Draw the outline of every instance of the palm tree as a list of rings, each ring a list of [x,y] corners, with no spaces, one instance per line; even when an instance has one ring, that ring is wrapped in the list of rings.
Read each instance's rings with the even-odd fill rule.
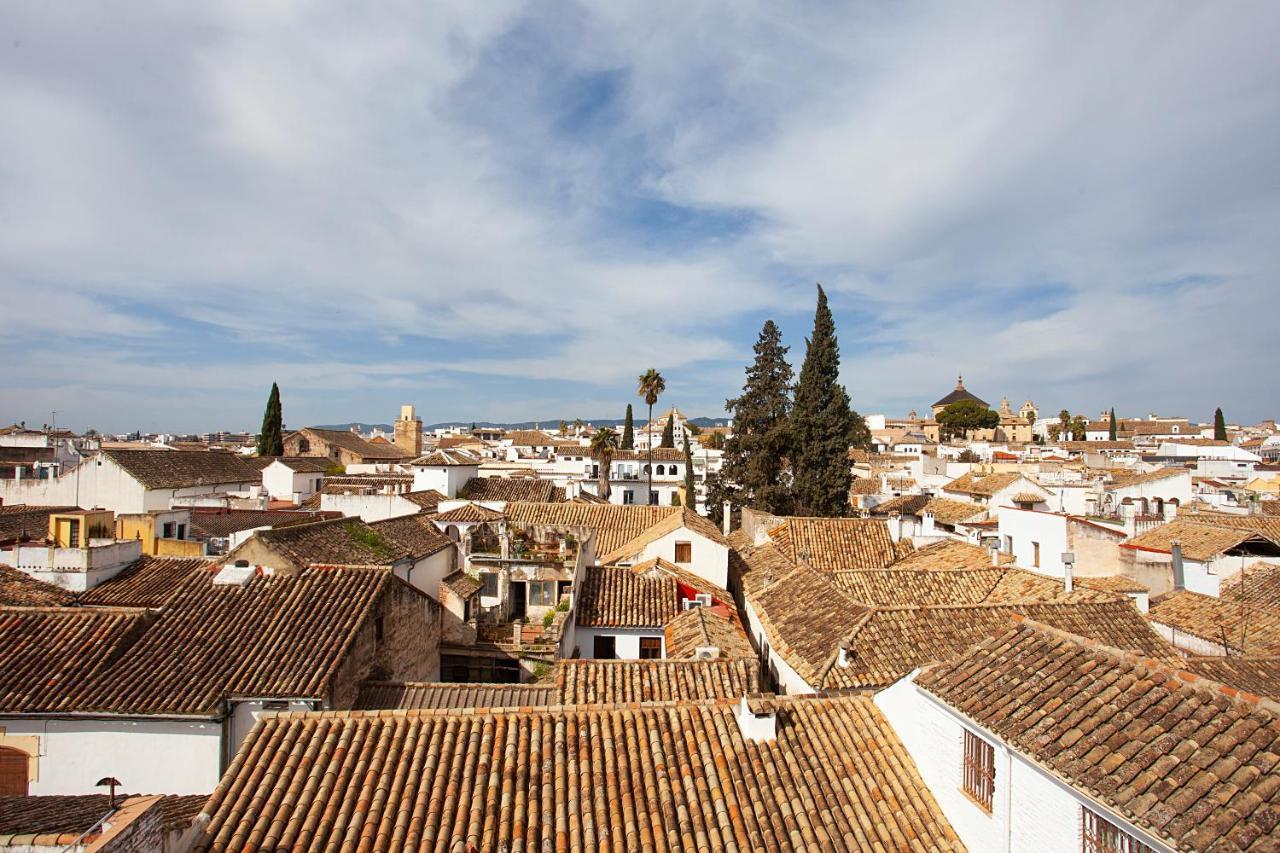
[[[603,500],[608,500],[610,492],[609,481],[609,471],[613,457],[619,446],[619,439],[617,434],[612,428],[604,427],[596,431],[592,436],[590,443],[591,456],[598,460],[599,495]]]
[[[648,479],[647,503],[651,503],[653,499],[652,478],[653,474],[652,455],[653,444],[652,429],[652,415],[653,407],[659,397],[665,390],[665,380],[656,369],[651,368],[638,377],[638,386],[637,395],[643,398],[648,407],[648,420],[646,428],[649,433],[648,448],[648,463],[647,467]]]

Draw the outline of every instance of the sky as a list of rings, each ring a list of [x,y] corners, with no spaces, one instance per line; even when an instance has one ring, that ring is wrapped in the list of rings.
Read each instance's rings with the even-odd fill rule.
[[[383,2],[54,3],[16,0],[0,7],[0,420],[118,432],[256,429],[272,382],[281,384],[286,425],[393,420],[401,403],[414,403],[425,422],[620,417],[643,370],[656,366],[668,380],[663,403],[714,418],[738,391],[761,323],[776,320],[798,373],[820,281],[830,296],[842,351],[842,378],[858,411],[901,416],[948,393],[958,374],[987,402],[1033,400],[1045,411],[1161,413],[1208,421],[1218,405],[1233,423],[1280,416],[1280,49],[1280,3],[832,3],[611,1],[607,3]]]

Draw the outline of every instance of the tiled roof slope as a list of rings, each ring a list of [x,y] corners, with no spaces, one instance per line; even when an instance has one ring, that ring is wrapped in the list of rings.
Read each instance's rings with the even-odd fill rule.
[[[592,529],[595,533],[596,554],[602,558],[631,544],[664,522],[678,526],[683,523],[715,542],[723,544],[725,540],[715,525],[688,508],[605,504],[512,502],[505,507],[505,514],[514,525],[580,526]]]
[[[137,610],[66,608],[0,608],[0,713],[81,710],[79,700],[82,692],[119,659],[150,622],[150,617]]]
[[[878,606],[970,604],[1039,601],[1115,601],[1116,595],[1078,585],[1068,594],[1062,581],[1017,568],[1008,566],[953,570],[902,570],[895,568],[866,571],[831,573],[836,586],[856,602]]]
[[[448,499],[446,495],[436,490],[431,489],[401,493],[400,497],[413,503],[420,507],[424,511],[431,512],[435,512],[440,502]]]
[[[925,512],[933,513],[937,522],[945,524],[956,524],[986,513],[986,507],[966,501],[922,495],[904,495],[874,506],[871,511],[873,515],[886,516],[894,512],[906,515],[922,516]]]
[[[893,566],[897,569],[910,570],[931,569],[983,569],[992,567],[990,552],[982,547],[957,540],[947,539],[923,547],[904,557]]]
[[[1235,691],[1191,675],[1029,623],[1008,629],[957,660],[921,673],[918,684],[1052,773],[1178,850],[1276,850],[1280,845],[1280,706],[1241,699]]]
[[[1167,467],[1149,472],[1135,472],[1111,473],[1110,478],[1111,482],[1103,488],[1108,491],[1152,482],[1156,482],[1189,473],[1187,468]]]
[[[679,591],[674,577],[664,572],[636,572],[628,567],[610,567],[592,566],[586,568],[577,597],[576,623],[581,627],[662,628],[680,613]]]
[[[782,519],[781,523],[768,531],[768,535],[783,556],[792,561],[803,561],[814,568],[826,572],[887,567],[914,550],[908,540],[892,541],[886,521],[876,519],[791,517]]]
[[[56,586],[36,579],[19,570],[4,564],[0,564],[0,606],[39,607],[52,607],[71,603],[75,598],[75,594]]]
[[[429,516],[419,514],[399,517],[370,523],[369,527],[383,537],[392,547],[407,552],[413,559],[418,560],[452,546],[452,540],[432,522]]]
[[[982,475],[969,472],[943,486],[943,490],[948,492],[992,497],[998,492],[1023,477],[1020,473],[1012,472]]]
[[[820,683],[810,685],[826,689],[868,689],[886,687],[921,665],[953,659],[1004,626],[1013,615],[1020,614],[1109,645],[1163,660],[1179,660],[1176,650],[1155,633],[1130,601],[1118,601],[1090,603],[1026,603],[993,605],[880,608],[872,610],[846,639],[851,648],[849,667],[838,666],[833,655]]]
[[[362,687],[355,707],[367,710],[400,709],[517,708],[559,704],[559,691],[555,686],[542,684],[369,682]]]
[[[249,483],[259,482],[262,473],[236,455],[219,451],[175,450],[142,450],[104,449],[99,452],[117,464],[143,485],[152,489],[182,488],[196,486]],[[91,459],[83,464],[95,464]]]
[[[394,444],[375,444],[348,430],[331,430],[308,427],[303,429],[313,434],[327,443],[344,449],[367,459],[389,460],[398,461],[408,458],[411,454],[407,453]],[[295,434],[286,435],[286,440],[291,437]]]
[[[1220,595],[1225,600],[1237,602],[1245,602],[1255,607],[1270,608],[1280,613],[1280,564],[1267,563],[1259,561],[1246,566],[1244,570],[1222,581]]]
[[[1185,665],[1191,670],[1207,678],[1253,694],[1266,697],[1280,703],[1280,657],[1249,657],[1232,655],[1208,657],[1189,657]]]
[[[458,497],[469,500],[484,501],[501,501],[562,502],[566,500],[564,489],[550,481],[523,477],[516,478],[508,477],[470,478],[462,489]]]
[[[505,517],[503,513],[474,503],[467,503],[436,515],[433,520],[443,524],[456,523],[475,523],[497,521]]]
[[[47,537],[49,530],[49,516],[56,513],[77,511],[77,507],[69,506],[43,507],[26,505],[0,506],[0,542],[14,541],[25,536],[28,540],[41,540]]]
[[[71,845],[83,834],[94,828],[95,824],[110,811],[110,794],[83,795],[0,796],[0,847],[16,846],[20,844],[49,847]],[[23,839],[10,836],[29,837]]]
[[[1274,609],[1253,607],[1239,602],[1183,590],[1167,593],[1152,599],[1147,617],[1152,621],[1172,628],[1179,632],[1210,642],[1225,645],[1234,654],[1265,655],[1280,655],[1280,615]]]
[[[1246,541],[1259,536],[1280,544],[1280,533],[1273,533],[1270,537],[1264,532],[1247,528],[1205,523],[1188,518],[1178,517],[1172,521],[1153,528],[1123,543],[1121,547],[1170,553],[1174,540],[1180,541],[1184,558],[1200,561],[1206,561]]]
[[[316,564],[343,565],[389,565],[410,555],[409,550],[356,518],[342,518],[255,532],[254,537],[301,566]]]
[[[648,706],[545,709],[503,713],[408,711],[274,716],[264,719],[248,738],[206,807],[209,820],[199,850],[320,849],[361,842],[371,851],[414,849],[505,849],[776,850],[962,849],[895,733],[869,698],[844,697],[836,699],[777,700],[777,740],[761,743],[743,742],[730,702]]]
[[[143,556],[110,579],[79,595],[79,602],[86,605],[149,608],[161,608],[182,584],[194,574],[209,575],[218,566],[217,561],[202,557],[181,558],[153,556]]]
[[[754,651],[736,614],[727,607],[693,607],[678,615],[667,624],[664,633],[665,656],[670,659],[694,658],[699,647],[717,647],[720,657],[754,657]]]
[[[753,658],[722,659],[711,661],[677,660],[564,660],[557,665],[556,682],[561,704],[605,704],[666,701],[693,701],[715,699],[732,699],[759,692],[758,662]]]
[[[197,536],[212,537],[225,537],[237,532],[263,527],[277,528],[341,517],[341,512],[312,512],[285,510],[247,510],[229,509],[207,510],[197,509],[192,512],[191,522],[192,530]]]

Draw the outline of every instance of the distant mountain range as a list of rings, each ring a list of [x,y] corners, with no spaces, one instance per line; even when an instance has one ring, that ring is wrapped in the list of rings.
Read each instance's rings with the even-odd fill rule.
[[[461,421],[443,422],[423,425],[426,432],[454,427],[472,428],[473,424],[478,428],[534,429],[540,426],[544,429],[556,429],[560,419],[551,420],[499,423],[484,421]],[[353,427],[358,428],[360,432],[367,433],[377,430],[387,433],[393,432],[393,425],[388,423],[349,422],[340,424],[319,425],[315,428],[347,431]],[[702,428],[727,424],[727,419],[717,419],[705,417],[690,418],[690,422]],[[624,419],[583,419],[588,423],[598,427],[609,426],[621,428],[624,423]],[[635,422],[637,426],[643,423],[643,418],[637,418]],[[573,418],[566,418],[569,424],[573,423]]]

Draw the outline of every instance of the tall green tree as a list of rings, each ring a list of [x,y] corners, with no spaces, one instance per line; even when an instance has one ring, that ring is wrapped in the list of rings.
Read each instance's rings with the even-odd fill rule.
[[[1215,409],[1214,426],[1214,439],[1220,441],[1227,441],[1227,433],[1224,415],[1221,408]]]
[[[857,424],[845,388],[839,383],[839,351],[834,322],[825,293],[819,284],[814,325],[796,388],[791,418],[792,466],[797,511],[803,514],[828,517],[842,516],[848,512],[851,469],[848,455]]]
[[[592,457],[598,461],[598,492],[601,499],[608,500],[610,493],[610,485],[609,478],[611,465],[614,455],[618,449],[618,434],[611,428],[605,427],[597,430],[592,436],[590,442],[590,449]]]
[[[1000,418],[998,413],[970,399],[965,399],[947,405],[936,417],[942,437],[948,440],[955,437],[966,437],[970,431],[980,429],[992,429],[999,425]]]
[[[660,396],[665,390],[665,380],[656,369],[651,368],[638,377],[637,394],[644,400],[648,407],[648,419],[646,425],[648,436],[647,446],[648,450],[647,470],[648,478],[646,503],[652,503],[654,499],[652,484],[653,470],[652,451],[653,447],[652,434],[652,414],[653,408]]]
[[[1067,428],[1073,441],[1084,441],[1087,436],[1087,430],[1088,422],[1086,418],[1081,415],[1076,415],[1069,420]]]
[[[1109,440],[1113,442],[1117,440],[1118,432],[1118,427],[1114,407],[1109,411],[1109,423],[1108,430]]]
[[[280,456],[284,455],[282,428],[282,409],[278,385],[273,382],[264,414],[262,425],[257,444],[257,452],[260,457],[273,456]]]
[[[674,448],[674,411],[669,416],[669,417],[664,429],[659,447],[662,448]]]
[[[786,358],[789,348],[782,345],[780,330],[771,319],[764,323],[754,348],[755,360],[746,369],[746,381],[739,397],[726,400],[725,408],[733,417],[733,434],[727,439],[721,438],[724,454],[719,489],[723,499],[742,503],[771,514],[784,515],[789,513],[794,502],[787,470],[790,448],[788,419],[792,406],[791,395],[794,373]],[[713,510],[718,515],[723,509],[718,507]]]
[[[621,449],[628,450],[634,449],[634,439],[633,414],[632,405],[628,402],[624,420],[624,426],[621,441]]]
[[[684,459],[685,471],[684,476],[685,504],[696,511],[697,507],[697,498],[692,451],[692,439],[687,436],[684,445]]]

